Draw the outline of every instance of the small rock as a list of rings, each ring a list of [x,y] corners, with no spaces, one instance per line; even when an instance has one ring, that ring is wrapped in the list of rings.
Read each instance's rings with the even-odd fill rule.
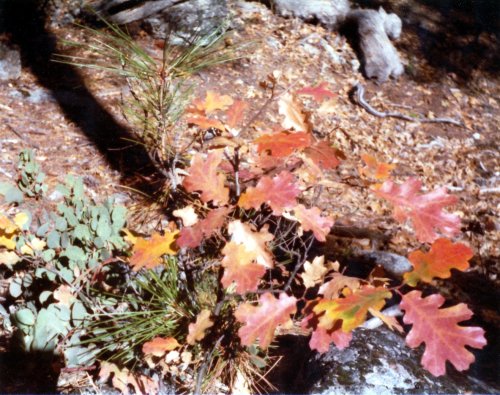
[[[19,50],[9,48],[6,44],[0,42],[0,80],[5,80],[18,79],[21,75],[21,58]]]
[[[54,190],[48,197],[49,200],[57,202],[58,201],[62,201],[64,197],[64,195],[60,192],[58,190]]]

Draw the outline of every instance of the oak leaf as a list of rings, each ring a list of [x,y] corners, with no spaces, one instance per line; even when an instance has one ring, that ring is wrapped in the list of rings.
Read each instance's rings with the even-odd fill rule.
[[[345,333],[342,329],[331,330],[327,330],[318,326],[312,333],[309,343],[310,348],[319,352],[324,353],[328,351],[331,343],[333,342],[338,349],[340,350],[344,349],[349,346],[350,342],[352,339],[352,332]]]
[[[412,349],[425,342],[425,349],[421,362],[424,367],[435,376],[446,374],[446,361],[451,362],[458,371],[466,370],[475,359],[473,354],[464,347],[483,348],[486,344],[483,328],[477,327],[463,327],[456,324],[460,322],[470,319],[473,315],[466,305],[462,303],[446,308],[441,308],[445,300],[440,294],[434,294],[422,299],[420,291],[411,291],[403,296],[400,306],[405,312],[403,319],[404,323],[413,325],[406,338],[406,342]]]
[[[149,354],[158,357],[162,357],[167,351],[171,351],[180,346],[180,345],[175,338],[171,337],[164,338],[160,337],[156,337],[149,341],[144,343],[142,348],[142,352],[147,355]]]
[[[256,256],[255,252],[248,250],[243,244],[237,244],[233,242],[229,242],[224,247],[222,251],[223,256],[222,265],[224,268],[224,273],[221,282],[224,287],[227,288],[234,282],[236,283],[236,292],[240,294],[248,292],[256,291],[260,280],[266,271],[265,267],[255,262]]]
[[[322,242],[326,242],[326,235],[328,235],[334,222],[330,216],[321,217],[321,211],[318,207],[313,207],[309,209],[304,206],[305,205],[300,204],[293,208],[295,218],[300,222],[301,228],[305,231],[312,231],[314,236],[318,241]]]
[[[392,181],[388,180],[374,190],[375,194],[388,200],[395,206],[394,211],[394,216],[397,221],[402,222],[409,218],[412,220],[416,233],[417,237],[420,242],[432,242],[439,237],[434,228],[438,228],[444,234],[448,236],[453,236],[459,231],[460,225],[460,218],[456,215],[443,212],[443,207],[457,203],[457,197],[448,194],[445,187],[438,188],[432,192],[425,194],[420,194],[421,184],[419,180],[413,178],[400,185],[396,184]]]
[[[214,204],[223,205],[227,203],[229,199],[229,189],[224,186],[226,180],[225,176],[217,171],[218,166],[222,160],[222,151],[218,150],[209,152],[206,160],[202,154],[198,153],[194,155],[191,162],[191,166],[187,170],[189,175],[185,177],[183,184],[184,188],[189,192],[201,191],[201,200],[206,203],[213,201]]]
[[[351,294],[343,298],[339,298],[332,300],[321,300],[312,310],[318,315],[325,313],[319,317],[319,327],[326,329],[331,329],[337,321],[342,320],[342,325],[341,327],[344,332],[349,332],[362,324],[365,320],[369,309],[381,310],[385,304],[385,299],[392,297],[392,293],[383,287],[374,287],[369,285],[365,285]]]
[[[233,104],[228,109],[226,113],[227,115],[227,125],[232,128],[237,127],[242,120],[245,112],[248,106],[246,102],[239,100],[235,100]]]
[[[202,129],[208,129],[213,128],[225,131],[225,127],[223,123],[220,121],[216,119],[209,118],[202,115],[197,115],[199,116],[193,116],[186,118],[186,122],[191,125],[191,124],[196,125]]]
[[[219,93],[209,90],[206,93],[205,99],[198,98],[194,100],[191,106],[187,110],[188,113],[203,114],[208,114],[213,112],[217,110],[224,110],[233,103],[233,99],[229,96],[225,95],[220,95]]]
[[[326,141],[320,141],[305,149],[304,152],[317,166],[324,170],[330,170],[336,168],[340,163],[339,156],[339,151],[335,149]]]
[[[202,340],[205,336],[205,330],[213,326],[214,324],[212,320],[209,319],[211,314],[209,310],[205,309],[198,314],[196,318],[196,322],[189,324],[188,329],[189,332],[186,340],[188,344],[193,345],[198,341]]]
[[[10,267],[11,266],[20,261],[22,259],[13,251],[0,251],[0,264],[4,264]]]
[[[322,282],[326,274],[329,270],[325,263],[325,256],[318,256],[314,258],[312,263],[308,261],[304,262],[304,271],[301,275],[304,284],[306,288],[310,288],[314,287],[318,283]]]
[[[260,296],[258,306],[254,306],[248,303],[241,304],[235,311],[235,316],[238,321],[244,324],[238,331],[241,342],[244,346],[250,346],[258,337],[260,349],[265,349],[269,346],[273,338],[276,327],[289,321],[290,315],[296,313],[296,305],[297,299],[292,296],[288,296],[282,292],[277,300],[271,293],[265,293]]]
[[[366,166],[359,168],[359,173],[363,176],[369,178],[373,178],[377,180],[385,180],[389,177],[391,172],[395,167],[395,165],[381,162],[378,162],[376,158],[368,154],[362,154],[361,157],[364,162]]]
[[[189,206],[186,206],[181,209],[174,210],[173,213],[174,216],[181,219],[184,226],[186,227],[191,226],[197,223],[198,221],[198,216],[195,211],[193,206],[191,205],[187,205]]]
[[[163,236],[155,232],[149,240],[137,236],[132,252],[132,255],[129,262],[133,270],[137,271],[144,267],[144,268],[151,269],[161,264],[163,255],[175,255],[177,252],[174,243],[176,237],[179,231],[175,231],[171,232],[166,232]]]
[[[266,225],[259,232],[255,231],[252,225],[244,223],[238,220],[235,220],[228,224],[228,232],[231,236],[231,241],[235,243],[244,245],[248,251],[252,251],[256,257],[255,259],[257,263],[267,268],[273,268],[274,266],[273,258],[267,246],[268,242],[274,239],[274,236],[268,232]]]
[[[311,133],[299,132],[292,133],[285,131],[279,133],[262,135],[254,141],[257,145],[257,150],[259,153],[266,152],[270,152],[270,155],[279,158],[288,156],[294,152],[294,151],[302,149],[311,145]]]
[[[278,103],[279,109],[279,114],[283,115],[284,119],[281,125],[286,129],[293,129],[298,132],[311,132],[312,127],[309,121],[309,116],[304,110],[302,105],[292,95],[287,93],[281,97]]]
[[[298,187],[295,182],[295,178],[291,172],[283,171],[272,178],[264,175],[259,181],[255,187],[249,187],[240,197],[238,201],[238,206],[247,209],[253,208],[258,210],[263,203],[269,204],[275,215],[281,215],[284,209],[292,207],[296,205],[296,199],[300,192]]]
[[[204,238],[208,238],[215,234],[223,226],[226,219],[231,210],[229,207],[221,207],[216,209],[210,210],[205,219],[199,221],[193,226],[184,228],[180,231],[179,236],[176,242],[179,247],[192,248],[199,246]]]
[[[158,393],[159,388],[157,382],[146,376],[133,374],[126,368],[121,369],[116,365],[105,361],[101,361],[100,366],[99,378],[101,382],[106,382],[112,374],[112,383],[113,387],[119,390],[125,395],[129,395],[129,385],[133,387],[136,395],[147,394],[153,394]]]
[[[473,256],[472,249],[461,243],[453,243],[449,240],[444,238],[439,238],[433,243],[429,252],[425,253],[421,251],[413,251],[408,257],[413,267],[413,271],[404,274],[404,278],[407,284],[414,287],[420,281],[430,283],[433,278],[449,278],[451,275],[450,269],[456,269],[462,271],[466,270],[469,266],[468,260]]]
[[[0,214],[0,247],[5,247],[10,250],[14,250],[16,246],[16,242],[15,240],[20,230],[18,226],[13,222],[9,218],[2,214]]]
[[[302,95],[312,96],[316,102],[321,102],[326,99],[330,99],[336,97],[336,94],[327,89],[329,83],[325,82],[321,82],[320,84],[314,87],[305,87],[301,89],[296,92],[297,94]]]
[[[341,295],[344,288],[348,288],[351,292],[351,293],[360,288],[361,284],[359,279],[354,277],[346,276],[341,273],[333,273],[328,276],[332,278],[320,286],[318,293],[324,296],[324,299],[333,299],[337,298]]]

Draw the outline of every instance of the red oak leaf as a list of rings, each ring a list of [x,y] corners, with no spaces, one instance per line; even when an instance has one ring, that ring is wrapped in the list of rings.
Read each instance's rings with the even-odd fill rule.
[[[287,171],[282,171],[280,174],[272,178],[265,176],[261,178],[255,187],[250,187],[239,197],[238,206],[247,209],[253,208],[258,210],[263,203],[269,204],[275,215],[280,215],[284,209],[293,207],[296,203],[296,199],[300,192],[299,188],[294,181],[294,175]]]
[[[316,239],[321,242],[326,242],[326,235],[329,234],[330,230],[333,225],[334,221],[330,216],[322,217],[321,215],[321,211],[319,208],[315,207],[308,209],[303,205],[301,204],[293,208],[294,215],[298,220],[300,222],[301,226],[304,231],[312,231]]]
[[[210,210],[206,218],[198,222],[192,226],[183,228],[180,232],[176,242],[179,247],[190,248],[194,248],[200,245],[203,239],[211,237],[215,233],[223,226],[228,214],[232,209],[228,207],[222,207],[216,209]]]
[[[342,320],[342,331],[349,332],[364,323],[369,309],[381,310],[385,304],[385,299],[392,297],[392,293],[383,287],[376,287],[365,285],[344,298],[339,298],[331,300],[321,300],[312,310],[318,315],[325,313],[319,317],[319,326],[325,329],[332,329],[338,320]]]
[[[425,343],[425,349],[421,362],[424,367],[435,376],[445,375],[446,371],[446,361],[450,361],[458,371],[466,370],[475,359],[473,354],[464,347],[483,348],[486,344],[483,328],[477,327],[464,327],[457,325],[459,322],[470,319],[473,314],[464,303],[447,308],[440,309],[445,300],[440,294],[434,294],[422,299],[420,291],[411,291],[403,296],[400,306],[405,312],[403,319],[404,323],[414,325],[406,337],[406,343],[413,348],[418,347],[421,343]]]
[[[350,342],[352,338],[352,332],[347,333],[340,329],[338,329],[333,331],[318,327],[313,332],[310,340],[309,345],[312,350],[316,350],[321,353],[327,352],[331,343],[333,342],[337,348],[341,350],[349,346]]]
[[[456,203],[457,197],[448,194],[445,187],[438,188],[432,192],[425,194],[420,194],[421,182],[416,179],[409,179],[403,185],[398,185],[391,181],[387,181],[373,190],[377,195],[384,198],[395,205],[394,216],[397,221],[402,222],[411,217],[416,233],[417,237],[420,242],[432,242],[438,238],[435,228],[440,229],[442,233],[448,236],[453,236],[459,231],[460,223],[459,217],[453,214],[444,213],[442,209],[446,206]]]
[[[332,98],[336,97],[336,94],[327,89],[328,83],[326,82],[321,82],[318,86],[314,87],[306,87],[301,89],[296,92],[297,94],[302,95],[312,96],[316,102],[320,102],[326,99]]]
[[[129,262],[135,272],[144,267],[150,269],[154,268],[162,263],[162,256],[167,254],[170,255],[174,255],[177,253],[174,244],[175,238],[179,231],[167,232],[163,236],[155,232],[149,240],[138,237],[135,240],[132,252],[133,253],[129,261]]]
[[[266,350],[273,338],[275,330],[278,325],[286,323],[290,319],[290,315],[296,313],[296,305],[297,299],[292,296],[288,296],[282,292],[277,300],[271,293],[265,293],[260,296],[258,306],[254,306],[248,303],[241,304],[235,312],[235,316],[238,321],[244,324],[238,331],[241,342],[244,346],[250,346],[259,337],[259,347]]]
[[[311,142],[311,137],[310,133],[300,132],[294,133],[286,132],[279,132],[281,133],[263,135],[254,141],[258,146],[257,151],[261,153],[266,151],[270,152],[270,155],[279,158],[288,156],[297,150],[310,146]]]
[[[201,200],[206,203],[213,201],[214,204],[223,205],[227,203],[229,199],[229,189],[224,186],[226,179],[223,174],[221,174],[216,170],[222,159],[223,151],[210,151],[206,159],[199,152],[193,156],[190,167],[188,169],[189,175],[185,177],[183,184],[184,188],[189,192],[201,191]]]
[[[223,256],[222,265],[225,269],[224,274],[221,280],[222,285],[227,289],[234,281],[236,284],[236,292],[240,294],[247,292],[256,291],[260,280],[266,271],[265,267],[259,264],[255,263],[257,256],[255,252],[248,250],[243,244],[237,244],[233,242],[229,242],[224,247],[222,251]]]
[[[332,148],[330,144],[326,141],[320,141],[305,149],[304,152],[317,166],[324,170],[330,170],[336,168],[340,164],[340,160],[338,158],[339,154],[338,150]]]
[[[379,180],[385,180],[389,177],[391,172],[395,167],[395,165],[381,162],[378,162],[375,157],[367,154],[362,154],[361,157],[367,166],[359,168],[359,172],[362,176]]]
[[[227,116],[227,125],[232,128],[237,127],[242,120],[246,109],[247,109],[248,105],[246,102],[240,100],[236,100],[226,112]]]
[[[430,283],[434,277],[443,278],[449,278],[451,275],[450,269],[455,269],[463,271],[469,267],[468,261],[473,255],[472,250],[464,244],[459,243],[453,244],[450,240],[443,238],[439,238],[433,244],[429,252],[425,253],[421,251],[413,251],[408,258],[413,267],[413,271],[404,274],[404,279],[408,285],[415,286],[420,281]]]
[[[295,97],[289,94],[284,94],[281,98],[278,103],[279,107],[279,113],[284,116],[284,121],[280,124],[286,129],[293,129],[298,132],[302,131],[305,132],[311,132],[312,128],[310,123],[308,114],[304,111],[303,107],[295,98]]]

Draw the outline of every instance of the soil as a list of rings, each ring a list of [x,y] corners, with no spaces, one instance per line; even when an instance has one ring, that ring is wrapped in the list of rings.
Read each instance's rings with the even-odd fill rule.
[[[323,114],[311,117],[317,136],[334,144],[347,157],[331,176],[331,186],[325,189],[317,204],[335,217],[337,223],[381,230],[391,235],[390,243],[380,247],[402,255],[419,247],[410,229],[392,220],[389,206],[379,200],[359,181],[358,170],[361,153],[369,153],[381,161],[395,163],[394,179],[402,181],[413,175],[421,179],[427,191],[443,185],[460,198],[453,210],[462,217],[462,240],[474,249],[475,255],[468,273],[454,274],[451,281],[437,285],[447,297],[469,303],[478,321],[487,329],[488,346],[483,352],[496,360],[491,373],[482,375],[492,382],[498,369],[498,329],[500,325],[498,274],[500,266],[500,184],[500,159],[498,143],[498,120],[500,116],[500,87],[498,79],[498,36],[486,29],[481,30],[468,11],[452,8],[446,13],[428,2],[383,2],[388,9],[393,8],[404,20],[403,35],[396,45],[407,67],[404,77],[381,85],[366,80],[357,68],[358,62],[346,38],[317,26],[275,16],[261,4],[252,3],[253,11],[237,9],[231,39],[235,42],[255,42],[249,57],[200,72],[192,77],[196,96],[202,96],[209,89],[248,101],[255,113],[267,99],[269,92],[262,88],[270,74],[278,78],[278,90],[294,90],[326,81],[337,96]],[[159,185],[149,160],[141,148],[130,143],[134,137],[119,108],[123,81],[95,70],[80,70],[72,66],[52,62],[53,54],[68,50],[53,40],[86,41],[85,33],[76,26],[46,27],[35,17],[20,33],[4,35],[3,39],[16,43],[21,51],[24,68],[20,79],[0,83],[0,181],[15,181],[17,157],[22,148],[32,148],[45,173],[50,189],[68,174],[83,176],[89,194],[97,199],[117,193],[122,203],[131,207],[140,197],[132,189],[150,195]],[[365,86],[367,100],[374,108],[430,117],[450,117],[462,121],[465,127],[441,123],[430,124],[375,117],[350,100],[350,91],[358,80]],[[251,140],[253,134],[279,124],[277,103],[273,101],[242,137]],[[159,57],[161,52],[153,39],[139,29],[136,36],[138,42]],[[321,37],[335,50],[337,63],[318,42]],[[365,240],[349,240],[359,248],[371,248]],[[306,102],[311,111],[318,107],[312,102]]]

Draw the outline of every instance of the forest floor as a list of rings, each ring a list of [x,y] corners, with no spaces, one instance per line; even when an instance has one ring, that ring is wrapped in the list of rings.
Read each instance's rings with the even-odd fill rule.
[[[325,82],[337,96],[316,111],[312,119],[317,136],[330,142],[343,152],[345,159],[331,175],[331,181],[316,204],[333,215],[337,223],[364,228],[376,228],[391,235],[391,241],[384,248],[405,256],[418,246],[414,238],[392,219],[388,205],[384,204],[356,179],[362,153],[374,155],[379,160],[397,165],[392,175],[400,182],[411,176],[420,178],[427,192],[444,185],[460,200],[453,209],[462,219],[462,240],[475,250],[470,271],[454,276],[442,292],[470,305],[475,314],[490,328],[500,328],[499,296],[500,242],[500,160],[498,121],[500,117],[500,84],[490,65],[496,60],[487,54],[496,44],[491,34],[453,36],[454,32],[448,28],[449,64],[438,63],[430,49],[423,45],[419,29],[410,21],[425,14],[426,8],[400,11],[409,23],[396,45],[406,65],[406,73],[400,79],[379,85],[365,79],[359,71],[356,57],[345,37],[321,27],[275,16],[262,5],[256,4],[243,11],[238,9],[231,40],[235,42],[255,42],[249,57],[211,68],[193,76],[195,96],[203,96],[208,89],[247,101],[255,114],[267,98],[268,93],[262,86],[270,75],[279,76],[278,90],[295,90]],[[90,135],[85,135],[69,109],[62,109],[55,97],[67,96],[67,105],[77,112],[86,109],[63,83],[51,89],[29,70],[25,68],[19,81],[0,82],[0,181],[13,181],[16,177],[17,157],[22,148],[33,148],[51,187],[63,181],[67,174],[82,176],[88,191],[97,200],[116,193],[126,206],[132,207],[138,196],[129,188],[128,179],[146,177],[137,173],[125,178],[119,164],[111,164]],[[124,81],[95,70],[81,70],[82,81],[105,113],[111,114],[118,124],[128,127],[120,109],[120,98]],[[422,123],[375,117],[353,102],[349,94],[356,82],[361,82],[366,88],[366,100],[376,109],[433,117],[448,117],[463,121],[464,127],[441,123]],[[252,132],[279,123],[276,101],[271,103],[243,138],[252,140]],[[86,41],[85,33],[77,27],[66,26],[51,32],[61,40]],[[145,32],[138,31],[136,36],[139,43],[160,58],[161,50]],[[425,19],[426,27],[441,45],[438,33],[446,30],[436,12],[433,20]],[[489,333],[488,338],[492,352],[499,347],[496,333]],[[371,248],[365,240],[348,240],[360,248]],[[83,115],[91,125],[93,114]],[[317,109],[317,105],[309,101],[310,110]],[[433,47],[441,54],[446,48]],[[460,61],[467,63],[469,69],[460,66]],[[51,77],[64,80],[65,75]],[[8,285],[2,284],[0,294]]]

